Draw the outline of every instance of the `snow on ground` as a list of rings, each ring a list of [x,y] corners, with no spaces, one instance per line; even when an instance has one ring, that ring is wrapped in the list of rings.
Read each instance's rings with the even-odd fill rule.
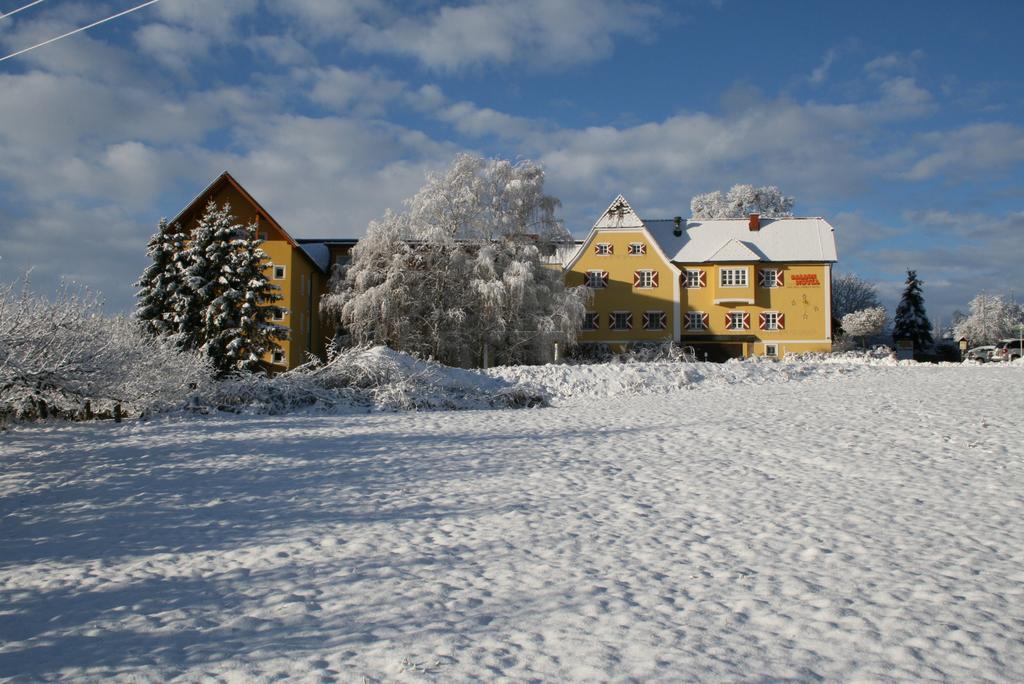
[[[0,438],[0,678],[153,681],[180,680],[267,681],[284,676],[303,681],[627,680],[678,681],[871,680],[1024,681],[1024,368],[1004,366],[838,366],[790,375],[780,363],[751,382],[690,382],[649,393],[595,391],[552,408],[483,411],[227,417],[19,429]]]

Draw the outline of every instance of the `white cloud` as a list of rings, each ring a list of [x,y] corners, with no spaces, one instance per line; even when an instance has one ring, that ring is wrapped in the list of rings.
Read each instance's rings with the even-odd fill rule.
[[[917,146],[926,150],[904,175],[911,180],[923,180],[942,175],[961,177],[982,172],[994,172],[1024,161],[1024,129],[1015,124],[995,122],[968,125],[957,130],[926,133],[916,137]]]
[[[836,56],[836,51],[830,48],[826,53],[821,63],[814,69],[809,77],[809,81],[813,84],[820,84],[824,82],[828,76],[828,72]]]
[[[310,100],[338,112],[354,109],[362,114],[381,114],[387,105],[406,93],[406,84],[401,81],[389,79],[377,70],[359,71],[330,67],[325,69],[316,69],[310,72],[312,87],[309,93]]]

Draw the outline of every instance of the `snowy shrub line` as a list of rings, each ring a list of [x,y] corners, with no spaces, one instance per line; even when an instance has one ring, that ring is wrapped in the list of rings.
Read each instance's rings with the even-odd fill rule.
[[[432,361],[424,361],[382,346],[363,346],[332,353],[327,363],[315,359],[291,371],[272,377],[250,374],[229,378],[215,384],[198,405],[220,410],[278,414],[303,409],[327,410],[341,406],[354,406],[385,410],[448,409],[469,409],[537,406],[547,404],[547,396],[535,387],[492,378],[473,371],[448,367]]]
[[[158,339],[146,333],[136,320],[102,315],[99,299],[88,292],[62,286],[54,300],[32,294],[27,277],[21,285],[13,284],[0,288],[0,421],[54,417],[70,419],[119,414],[136,417],[182,407],[190,395],[202,390],[210,383],[211,367],[200,355],[179,351],[172,338]]]

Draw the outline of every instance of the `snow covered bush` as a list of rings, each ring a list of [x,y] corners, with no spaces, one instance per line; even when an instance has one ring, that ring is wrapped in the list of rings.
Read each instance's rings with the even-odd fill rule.
[[[544,173],[537,165],[460,154],[444,176],[430,176],[402,213],[388,212],[381,221],[370,223],[366,237],[353,248],[351,264],[333,275],[329,293],[321,301],[321,316],[355,344],[377,344],[456,366],[547,361],[554,342],[574,343],[589,292],[584,288],[566,289],[559,270],[546,267],[541,257],[569,238],[553,215],[559,201],[544,194]]]
[[[697,219],[744,218],[753,213],[758,213],[765,217],[780,217],[791,216],[795,201],[794,197],[784,196],[777,186],[765,186],[757,187],[746,184],[737,184],[724,194],[718,191],[696,195],[691,201],[691,217]]]
[[[970,303],[970,313],[953,327],[955,338],[967,337],[971,346],[992,344],[1001,339],[1016,337],[1019,333],[1021,324],[1024,323],[1024,307],[997,295],[978,294]]]
[[[876,306],[846,314],[842,319],[842,326],[845,334],[851,338],[860,338],[862,346],[866,346],[867,339],[881,334],[885,327],[887,319],[887,313],[884,307]]]
[[[881,306],[875,285],[853,274],[845,274],[832,278],[832,315],[841,321],[845,315],[866,309]]]
[[[125,317],[108,317],[101,314],[99,300],[91,294],[62,287],[53,301],[32,293],[26,280],[20,289],[13,284],[0,289],[0,416],[5,418],[64,417],[86,417],[90,413],[112,413],[116,405],[124,415],[144,415],[172,409],[183,405],[191,394],[205,389],[210,384],[211,367],[200,355],[179,350],[173,337],[160,338],[147,333],[141,322]]]
[[[218,410],[279,414],[306,408],[321,410],[343,407],[366,407],[391,410],[440,409],[464,409],[526,407],[547,404],[547,398],[542,391],[532,386],[486,376],[474,371],[447,367],[437,363],[424,361],[382,346],[361,346],[333,352],[326,363],[315,360],[288,372],[269,377],[256,374],[243,374],[220,381],[201,399]]]

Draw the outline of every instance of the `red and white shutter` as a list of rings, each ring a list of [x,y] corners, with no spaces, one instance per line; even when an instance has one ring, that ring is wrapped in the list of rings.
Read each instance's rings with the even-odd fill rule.
[[[595,243],[594,246],[594,253],[598,255],[602,254],[602,243]]]
[[[783,272],[780,268],[775,271],[775,284],[774,282],[775,287],[783,287],[784,283],[784,279]]]
[[[777,316],[777,329],[782,331],[785,327],[785,315],[780,312]],[[781,271],[780,273],[780,279],[781,277]]]
[[[726,313],[725,316],[725,323],[726,329],[730,329],[729,330],[733,329],[732,324],[732,317],[730,313]]]
[[[742,312],[742,329],[746,330],[750,328],[750,314],[747,312]]]
[[[648,312],[644,312],[642,315],[642,327],[645,329],[651,329],[651,317],[650,319],[651,314]]]
[[[651,276],[651,287],[655,288],[659,287],[659,271],[652,271]]]
[[[766,330],[767,319],[768,317],[766,313],[762,312],[763,313],[759,313],[759,330]]]
[[[641,285],[641,271],[637,270],[638,271],[634,271],[633,278],[633,287],[638,289]]]
[[[707,330],[709,327],[709,313],[701,313],[701,319],[700,321],[701,329]]]
[[[632,330],[633,326],[633,315],[631,312],[627,314],[626,319],[626,329],[628,330]]]
[[[706,271],[702,269],[698,271],[699,275],[699,287],[703,288],[707,286]]]
[[[639,243],[638,246],[639,252],[637,252],[641,255],[646,255],[647,253],[647,247],[646,243]]]
[[[769,286],[768,279],[768,274],[767,270],[759,269],[758,274],[759,286],[763,288]]]
[[[608,287],[609,275],[608,271],[600,271],[600,281],[601,287]]]

